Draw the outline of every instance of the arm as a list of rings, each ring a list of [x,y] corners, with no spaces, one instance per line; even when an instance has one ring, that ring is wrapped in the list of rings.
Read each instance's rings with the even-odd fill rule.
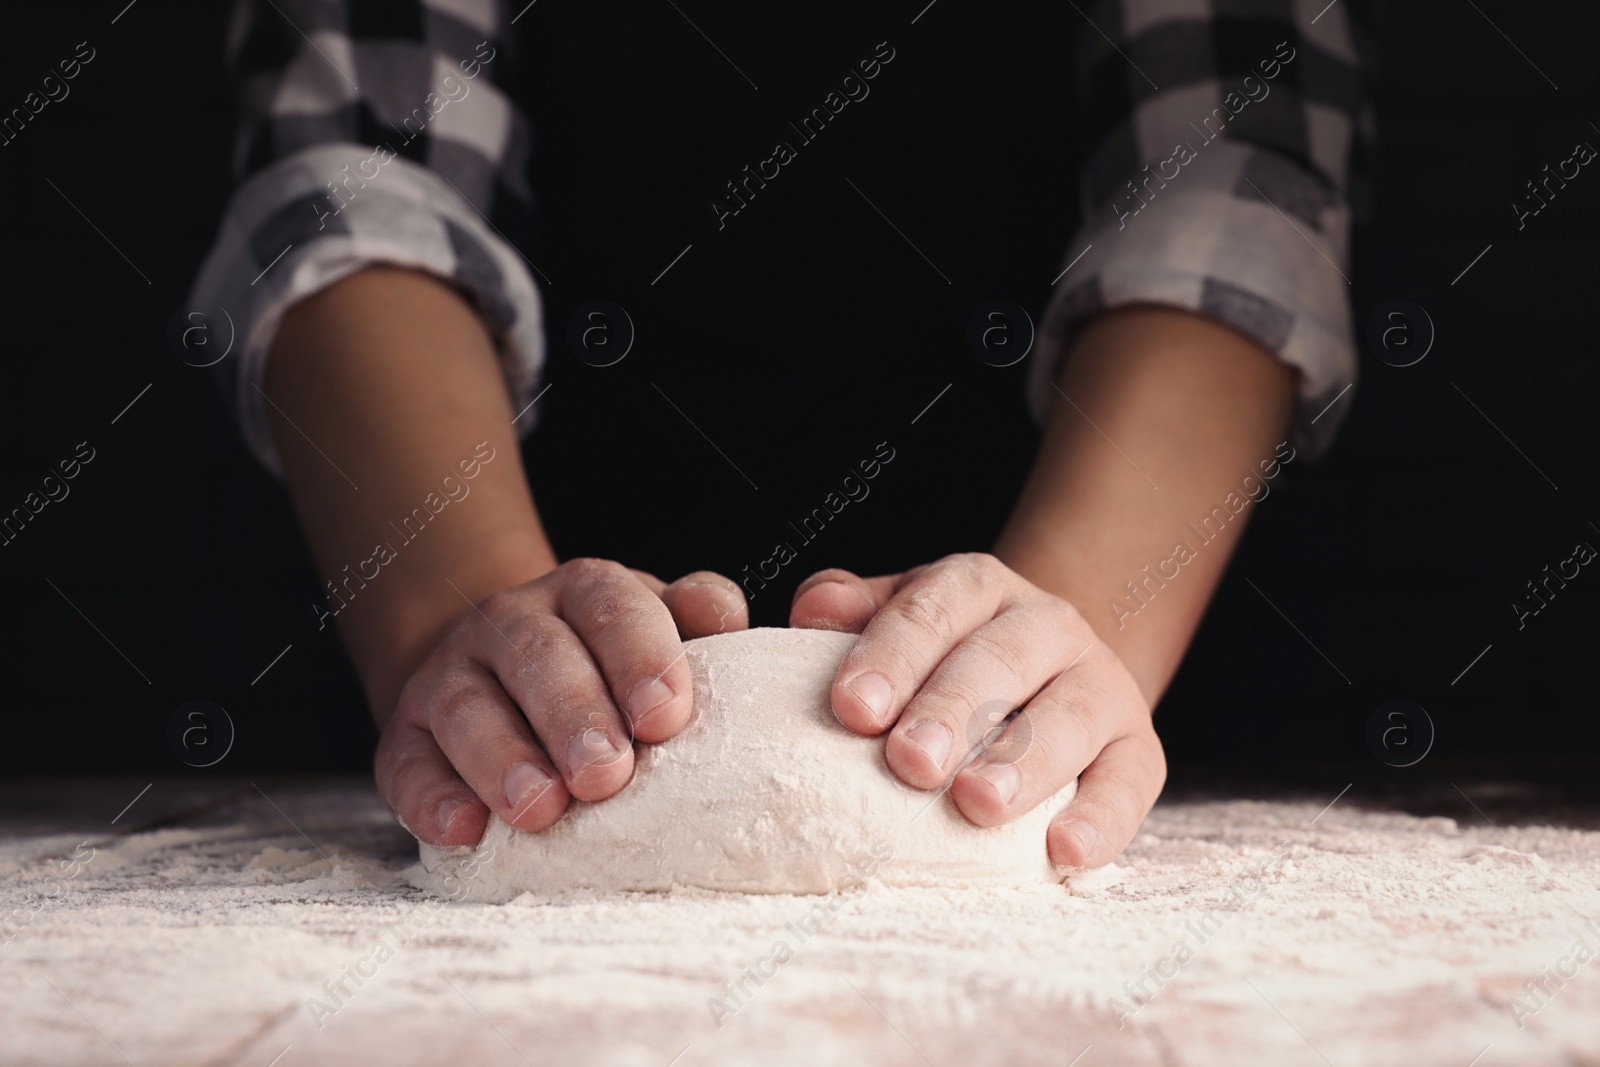
[[[1354,381],[1355,362],[1345,275],[1350,210],[1346,199],[1351,141],[1361,124],[1358,58],[1343,4],[1307,24],[1287,10],[1218,18],[1210,9],[1142,0],[1096,0],[1076,56],[1084,223],[1068,248],[1064,279],[1045,318],[1032,375],[1031,403],[1047,432],[1030,479],[993,556],[968,554],[877,579],[825,571],[802,584],[791,611],[793,623],[859,630],[863,635],[836,678],[832,701],[841,721],[862,733],[888,733],[884,759],[902,781],[927,790],[948,782],[954,804],[978,826],[1012,820],[1075,779],[1078,791],[1047,831],[1048,854],[1057,864],[1099,866],[1119,856],[1161,790],[1166,764],[1150,718],[1241,533],[1244,477],[1275,472],[1273,450],[1294,412],[1290,438],[1313,454],[1325,449],[1345,408],[1329,410]],[[1230,518],[1202,545],[1185,533],[1220,504]],[[1013,710],[994,742],[957,774],[963,757]],[[1129,75],[1130,54],[1141,56],[1140,77]]]
[[[744,625],[743,600],[732,581],[702,573],[671,585],[608,561],[576,560],[558,566],[535,510],[518,454],[509,396],[489,337],[475,311],[450,287],[421,273],[370,267],[299,303],[287,314],[273,344],[265,388],[272,431],[288,487],[320,571],[332,582],[330,601],[382,732],[376,760],[377,785],[391,807],[417,836],[442,847],[478,841],[491,810],[522,830],[539,830],[559,819],[570,797],[594,802],[618,792],[632,775],[632,740],[656,742],[676,734],[689,720],[693,688],[678,637]]]
[[[1062,866],[1100,866],[1120,855],[1160,793],[1166,764],[1150,715],[1184,651],[1244,527],[1244,509],[1152,596],[1132,623],[1108,607],[1146,567],[1171,558],[1175,542],[1199,540],[1184,525],[1207,515],[1273,454],[1292,407],[1294,373],[1239,333],[1186,311],[1136,306],[1099,316],[1082,332],[1057,382],[1064,396],[1053,408],[1033,471],[993,555],[958,555],[897,575],[863,579],[839,569],[818,573],[799,587],[791,614],[794,624],[850,629],[864,634],[842,666],[831,697],[840,721],[863,734],[888,733],[884,756],[893,773],[912,786],[933,790],[948,781],[955,806],[979,826],[1010,821],[1076,778],[1078,791],[1047,832],[1048,855]],[[1021,707],[979,758],[954,775],[967,751]]]
[[[265,375],[268,410],[288,487],[319,570],[346,604],[334,619],[381,726],[388,721],[406,679],[464,608],[497,590],[538,578],[557,566],[527,486],[506,391],[491,342],[474,311],[449,287],[424,275],[392,268],[371,267],[296,305],[279,329]],[[429,493],[448,501],[441,483],[447,475],[466,488],[468,497],[446,506],[418,535],[390,526],[409,517]],[[397,550],[374,581],[341,586],[345,568],[370,557],[377,542]],[[494,456],[469,483],[456,467],[486,441]]]
[[[1262,481],[1262,462],[1271,460],[1287,429],[1294,400],[1295,373],[1243,335],[1186,311],[1138,306],[1104,314],[1085,327],[1055,384],[1059,390],[1032,473],[994,552],[1024,578],[1075,605],[1131,672],[1146,700],[1154,706],[1173,675],[1252,511],[1245,505],[1208,543],[1185,524],[1199,524],[1232,493],[1241,503],[1246,476]],[[1161,568],[1181,542],[1190,547],[1193,559],[1178,566],[1178,576],[1162,583]],[[1131,580],[1149,606],[1142,610],[1125,589]]]
[[[472,844],[492,811],[521,829],[538,830],[560,817],[569,797],[596,801],[622,788],[632,768],[632,740],[661,741],[687,721],[691,696],[678,636],[743,625],[743,600],[728,580],[695,575],[672,587],[614,563],[579,559],[557,566],[524,481],[511,420],[531,398],[544,356],[540,301],[521,254],[500,234],[520,232],[528,210],[526,118],[506,93],[516,49],[506,7],[486,0],[426,5],[426,18],[362,19],[342,0],[240,0],[230,39],[240,107],[236,188],[189,304],[216,322],[224,311],[243,344],[214,368],[236,407],[245,442],[266,468],[283,474],[330,593],[320,624],[336,623],[351,652],[382,734],[376,761],[377,785],[394,812],[421,838],[439,846]]]

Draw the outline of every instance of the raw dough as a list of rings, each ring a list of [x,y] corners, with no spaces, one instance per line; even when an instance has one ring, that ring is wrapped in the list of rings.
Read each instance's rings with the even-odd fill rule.
[[[890,885],[1013,887],[1059,881],[1046,857],[1045,832],[1049,820],[1075,793],[1075,782],[1008,826],[982,829],[967,822],[947,795],[910,788],[893,777],[883,761],[883,739],[857,736],[835,720],[829,697],[832,682],[856,635],[769,627],[686,642],[695,685],[695,718],[679,736],[659,745],[637,745],[635,777],[619,794],[596,805],[574,801],[559,823],[540,833],[520,833],[494,815],[476,852],[445,852],[422,844],[420,884],[459,899],[506,901],[528,890],[542,896],[583,888],[605,891],[664,890],[679,885],[752,893],[824,893],[874,877]]]

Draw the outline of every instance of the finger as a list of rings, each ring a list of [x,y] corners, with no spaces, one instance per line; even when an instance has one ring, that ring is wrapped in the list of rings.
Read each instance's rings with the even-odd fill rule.
[[[955,776],[950,791],[957,808],[975,825],[990,826],[1007,822],[1030,810],[1078,776],[1109,742],[1131,730],[1135,714],[1147,714],[1136,687],[1103,644],[1091,647],[1079,661],[1031,700],[993,743]]]
[[[433,689],[426,715],[434,740],[457,772],[488,807],[513,827],[531,832],[545,829],[559,819],[566,808],[569,795],[548,755],[540,748],[524,714],[502,688],[496,677],[481,664],[473,663]]]
[[[900,716],[886,742],[885,755],[890,770],[905,783],[926,790],[942,785],[962,759],[1009,715],[1067,667],[1082,650],[1085,639],[1072,631],[1077,615],[1063,601],[1041,597],[1027,608],[1008,609],[970,634],[938,664]]]
[[[411,721],[397,722],[382,734],[375,756],[374,775],[380,794],[405,828],[423,842],[438,848],[472,847],[480,841],[487,823],[489,810],[455,771],[427,729]]]
[[[791,604],[790,626],[798,628],[827,629],[845,632],[860,633],[875,614],[893,594],[897,584],[897,576],[862,578],[848,571],[834,568],[822,571],[806,579],[797,589]]]
[[[1152,731],[1123,737],[1109,744],[1081,774],[1077,793],[1067,807],[1053,819],[1047,831],[1047,850],[1052,863],[1059,866],[1100,867],[1119,857],[1130,844],[1161,791],[1166,775],[1166,763],[1158,737]]]
[[[832,707],[840,722],[859,733],[878,734],[891,725],[942,660],[975,629],[993,619],[1010,583],[1003,579],[1008,573],[992,557],[952,556],[913,575],[901,585],[866,626],[859,641],[845,658],[832,689]]]
[[[572,798],[595,802],[617,793],[632,776],[633,761],[629,727],[616,707],[594,660],[576,633],[559,618],[518,605],[519,613],[511,614],[497,603],[498,593],[485,602],[486,624],[475,627],[469,638],[472,656],[491,670],[506,693],[521,710]]]
[[[576,560],[566,565],[573,578],[562,586],[557,606],[559,614],[576,633],[604,679],[617,709],[625,714],[631,737],[654,744],[677,734],[688,722],[692,712],[692,678],[675,621],[666,604],[619,564],[598,560]]]
[[[748,608],[743,592],[737,584],[727,577],[708,571],[697,571],[683,577],[665,587],[659,595],[668,608],[677,625],[680,635],[685,639],[748,629]]]

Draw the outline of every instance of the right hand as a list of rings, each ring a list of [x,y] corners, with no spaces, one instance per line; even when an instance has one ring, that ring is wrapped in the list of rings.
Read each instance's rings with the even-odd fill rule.
[[[462,616],[405,682],[395,712],[383,728],[374,763],[378,789],[401,821],[418,838],[437,847],[473,846],[481,839],[491,811],[519,830],[539,831],[557,822],[572,798],[592,802],[611,797],[626,785],[634,771],[632,742],[659,743],[682,731],[692,717],[692,679],[680,640],[748,627],[744,595],[731,579],[709,572],[696,572],[670,584],[610,561],[576,558],[532,581],[492,594]]]

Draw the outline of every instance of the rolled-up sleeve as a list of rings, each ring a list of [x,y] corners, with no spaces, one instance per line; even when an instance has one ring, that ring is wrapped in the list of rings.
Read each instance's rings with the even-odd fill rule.
[[[514,59],[503,7],[492,0],[388,0],[372,3],[319,0],[241,0],[236,9],[228,47],[241,105],[234,167],[240,179],[189,297],[190,308],[227,315],[236,338],[233,352],[214,366],[251,452],[271,471],[282,474],[265,411],[264,374],[273,336],[287,308],[365,266],[387,264],[414,268],[447,280],[475,304],[495,340],[513,398],[530,396],[544,361],[541,304],[526,258],[503,234],[527,216],[532,204],[525,174],[530,140],[527,122],[503,91]]]
[[[1325,451],[1346,411],[1357,368],[1348,279],[1350,162],[1364,116],[1357,55],[1344,5],[1278,0],[1226,3],[1209,0],[1106,0],[1087,10],[1077,66],[1083,225],[1063,254],[1061,275],[1045,316],[1029,391],[1034,415],[1043,420],[1060,361],[1078,325],[1096,312],[1137,304],[1168,305],[1201,313],[1237,329],[1298,371],[1298,401],[1292,439],[1313,456]]]

